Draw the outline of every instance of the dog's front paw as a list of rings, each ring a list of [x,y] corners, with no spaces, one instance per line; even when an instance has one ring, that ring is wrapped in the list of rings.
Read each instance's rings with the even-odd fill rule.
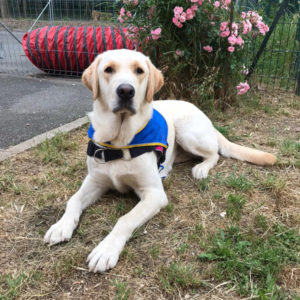
[[[68,241],[72,236],[73,231],[76,227],[78,222],[74,220],[69,220],[61,218],[58,222],[51,226],[47,232],[44,237],[44,242],[53,245],[61,242]]]
[[[119,256],[125,244],[125,239],[118,237],[114,237],[109,235],[101,242],[100,242],[98,246],[94,248],[94,249],[90,254],[87,259],[88,264],[89,268],[89,271],[94,272],[103,272],[112,268],[116,266],[117,262],[118,262]]]

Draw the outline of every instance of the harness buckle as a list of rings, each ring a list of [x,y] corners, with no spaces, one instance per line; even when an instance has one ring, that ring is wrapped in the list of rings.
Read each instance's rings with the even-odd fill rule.
[[[104,150],[102,149],[97,149],[94,153],[94,158],[95,162],[102,164],[105,164],[106,163],[104,155]],[[96,156],[96,155],[98,151],[103,151],[101,154],[101,158],[97,157]]]

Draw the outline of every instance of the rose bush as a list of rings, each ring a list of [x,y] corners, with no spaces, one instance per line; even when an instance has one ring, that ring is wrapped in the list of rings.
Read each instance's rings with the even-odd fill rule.
[[[231,0],[223,0],[219,1],[205,0],[123,0],[118,21],[129,25],[128,37],[134,40],[137,47],[149,55],[154,62],[164,72],[167,84],[164,91],[166,97],[170,95],[179,98],[187,98],[197,101],[201,99],[214,99],[215,103],[230,103],[235,99],[235,95],[246,94],[250,87],[248,83],[244,81],[245,69],[243,55],[245,55],[244,50],[258,35],[264,35],[270,28],[262,21],[262,17],[255,11],[237,13]]]

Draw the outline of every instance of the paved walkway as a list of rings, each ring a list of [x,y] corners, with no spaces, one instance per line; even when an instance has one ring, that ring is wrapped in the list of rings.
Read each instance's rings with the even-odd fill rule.
[[[3,74],[0,74],[0,150],[18,144],[35,136],[75,120],[86,115],[87,112],[92,110],[92,96],[89,90],[85,88],[79,79],[70,79],[40,75],[40,77],[19,76]]]

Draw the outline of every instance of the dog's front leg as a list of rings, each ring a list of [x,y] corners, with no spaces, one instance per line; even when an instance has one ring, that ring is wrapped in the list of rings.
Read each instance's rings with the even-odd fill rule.
[[[72,236],[73,231],[77,227],[82,211],[97,200],[105,191],[102,187],[100,183],[94,179],[90,174],[85,179],[80,188],[70,199],[67,204],[65,213],[58,222],[51,226],[47,232],[44,237],[44,241],[52,245],[65,241],[68,241]]]
[[[141,191],[137,191],[139,196],[141,197],[141,201],[128,213],[120,218],[109,235],[102,241],[99,244],[90,254],[87,260],[89,263],[89,270],[95,272],[103,272],[114,267],[117,263],[120,254],[126,242],[131,236],[134,230],[142,225],[152,217],[159,212],[161,208],[165,206],[168,201],[160,181],[161,187],[157,188],[147,188],[147,190]]]

